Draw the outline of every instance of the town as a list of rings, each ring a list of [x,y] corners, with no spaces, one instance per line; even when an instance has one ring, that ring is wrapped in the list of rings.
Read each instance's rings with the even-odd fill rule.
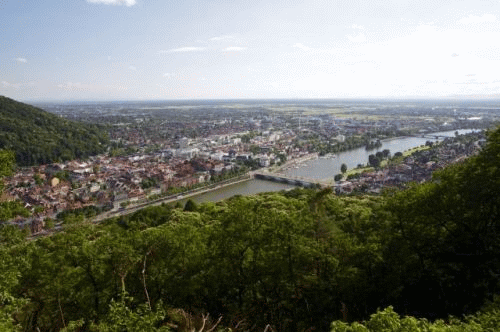
[[[117,212],[154,202],[182,197],[181,193],[238,180],[259,168],[278,174],[292,165],[297,168],[301,165],[300,161],[336,154],[358,148],[374,149],[381,140],[397,137],[428,135],[440,131],[450,131],[473,128],[477,130],[471,139],[447,138],[432,149],[432,141],[413,155],[403,155],[401,151],[388,151],[384,157],[380,151],[374,154],[382,161],[380,165],[373,165],[367,160],[344,175],[340,174],[330,181],[338,194],[355,192],[380,193],[383,187],[391,186],[400,187],[403,183],[428,180],[434,170],[459,161],[477,152],[485,135],[478,130],[491,127],[498,119],[493,109],[452,108],[417,104],[410,107],[388,104],[368,105],[364,103],[346,106],[288,102],[263,104],[213,103],[209,105],[159,105],[155,104],[127,105],[109,103],[101,105],[90,104],[40,105],[50,112],[75,120],[107,124],[112,144],[107,153],[82,160],[19,168],[13,176],[5,178],[4,200],[20,200],[33,214],[28,218],[19,217],[11,222],[30,226],[33,234],[53,226],[53,220],[69,222],[67,211],[90,211],[89,218],[103,212]]]

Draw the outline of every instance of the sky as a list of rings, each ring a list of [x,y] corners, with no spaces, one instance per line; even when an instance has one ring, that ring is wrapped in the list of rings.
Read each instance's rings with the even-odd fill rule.
[[[0,94],[20,101],[230,99],[309,98],[500,98],[500,0],[374,0],[370,1],[358,0],[133,0],[0,0]]]

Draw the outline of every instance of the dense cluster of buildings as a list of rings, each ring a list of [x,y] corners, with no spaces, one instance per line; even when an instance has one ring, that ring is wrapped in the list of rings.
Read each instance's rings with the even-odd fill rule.
[[[76,161],[31,167],[20,169],[13,176],[5,178],[5,186],[4,199],[13,200],[20,200],[39,218],[55,218],[58,213],[67,210],[78,209],[89,205],[108,206],[117,209],[125,203],[135,203],[147,200],[149,197],[166,193],[172,188],[189,187],[210,181],[214,177],[235,170],[250,162],[261,167],[267,167],[288,157],[292,158],[307,153],[290,145],[291,133],[279,133],[264,132],[251,138],[248,143],[241,143],[241,134],[231,135],[219,135],[204,139],[194,139],[182,138],[176,143],[177,148],[168,148],[152,153],[138,153],[129,156],[115,157],[104,155],[93,157],[86,161]]]
[[[441,169],[451,164],[458,163],[470,156],[477,153],[485,141],[482,137],[472,142],[464,143],[457,142],[452,138],[447,138],[437,148],[420,151],[404,158],[402,162],[396,164],[390,163],[385,167],[377,171],[362,173],[340,182],[336,186],[337,193],[351,193],[355,191],[362,192],[379,193],[385,187],[402,187],[409,182],[422,182],[430,180],[434,171]]]

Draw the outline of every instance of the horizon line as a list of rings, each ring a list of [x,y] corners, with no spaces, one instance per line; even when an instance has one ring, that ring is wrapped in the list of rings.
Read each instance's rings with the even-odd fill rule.
[[[259,98],[205,98],[161,99],[160,98],[154,99],[54,99],[16,99],[5,96],[6,97],[15,100],[27,103],[77,103],[81,102],[94,103],[124,103],[128,102],[132,103],[143,102],[197,102],[208,101],[213,102],[236,101],[333,101],[337,100],[348,101],[366,101],[370,100],[389,101],[423,101],[427,100],[444,101],[476,101],[480,102],[489,101],[500,101],[500,96],[481,96],[461,95],[459,96],[425,96],[387,97],[281,97]]]

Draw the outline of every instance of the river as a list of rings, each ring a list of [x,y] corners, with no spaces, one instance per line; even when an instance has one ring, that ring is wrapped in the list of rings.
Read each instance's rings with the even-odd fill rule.
[[[388,148],[392,154],[410,149],[424,144],[428,141],[437,141],[442,139],[429,138],[435,136],[442,136],[453,137],[456,131],[445,131],[430,134],[426,137],[410,137],[389,139],[381,141],[382,145],[380,148],[367,151],[364,147],[340,153],[334,158],[322,158],[314,159],[304,163],[297,168],[289,168],[283,172],[285,175],[293,177],[302,177],[314,179],[331,179],[337,174],[341,173],[340,168],[344,162],[349,169],[354,168],[359,164],[368,164],[369,155]],[[458,130],[459,135],[469,133],[476,130],[468,129]]]
[[[267,192],[285,190],[294,188],[296,186],[288,184],[255,179],[244,181],[216,189],[212,191],[203,193],[189,198],[196,203],[209,202],[216,202],[237,195],[251,195],[263,192]],[[175,204],[179,201],[183,206],[188,198],[177,201]]]
[[[425,138],[419,137],[412,137],[398,138],[383,140],[380,148],[368,151],[364,147],[340,153],[334,158],[320,158],[307,161],[299,165],[299,168],[290,168],[284,171],[284,174],[293,177],[302,177],[316,179],[332,179],[335,175],[340,173],[341,164],[345,163],[349,169],[355,167],[359,164],[366,164],[368,161],[368,156],[384,149],[389,149],[392,154],[410,149],[424,144],[428,141],[438,141],[435,139],[428,138],[434,136],[444,136],[453,137],[456,131],[446,131],[429,134],[430,136]],[[277,191],[294,188],[296,186],[282,183],[278,183],[256,179],[250,180],[223,187],[198,195],[189,198],[197,203],[219,201],[237,195],[250,195],[262,192]],[[469,133],[475,130],[465,129],[463,130],[457,130],[459,134]],[[187,199],[183,199],[178,202],[184,205]]]

